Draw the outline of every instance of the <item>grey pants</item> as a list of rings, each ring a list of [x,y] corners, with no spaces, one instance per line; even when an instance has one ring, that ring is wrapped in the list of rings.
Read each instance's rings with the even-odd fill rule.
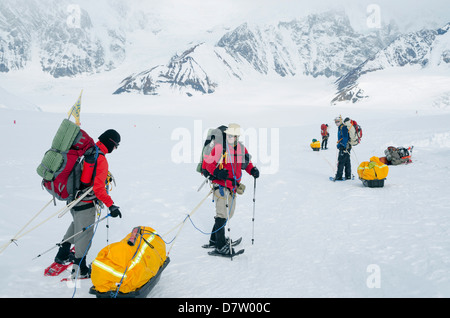
[[[236,205],[236,201],[237,197],[235,193],[231,193],[231,191],[225,187],[223,187],[223,191],[224,195],[221,194],[219,189],[215,189],[214,192],[214,196],[216,211],[216,217],[227,219],[228,217],[228,212],[230,213],[229,218],[231,219],[234,214],[235,209]]]
[[[95,222],[96,210],[95,205],[94,207],[88,208],[84,210],[78,211],[71,209],[71,213],[73,217],[73,221],[68,228],[64,237],[64,240],[77,233]],[[70,244],[75,244],[75,258],[82,258],[88,251],[91,245],[91,240],[93,236],[94,225],[82,233],[69,240]],[[81,207],[82,205],[86,205],[86,203],[81,203],[76,206]]]

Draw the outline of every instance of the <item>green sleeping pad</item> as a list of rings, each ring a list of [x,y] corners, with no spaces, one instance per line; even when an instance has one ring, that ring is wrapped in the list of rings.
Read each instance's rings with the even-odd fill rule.
[[[48,181],[52,181],[54,178],[54,174],[61,168],[64,163],[64,156],[61,154],[68,151],[74,142],[77,136],[80,131],[80,127],[75,124],[67,119],[64,119],[59,128],[53,140],[52,144],[52,148],[46,152],[43,158],[41,164],[37,168],[37,172],[39,176]]]

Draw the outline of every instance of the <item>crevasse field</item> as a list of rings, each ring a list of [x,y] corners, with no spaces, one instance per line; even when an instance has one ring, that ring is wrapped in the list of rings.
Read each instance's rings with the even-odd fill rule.
[[[158,298],[240,297],[251,298],[352,297],[450,297],[450,204],[448,191],[450,146],[449,70],[408,67],[369,74],[360,83],[370,98],[356,104],[330,105],[332,81],[299,77],[279,80],[259,79],[220,89],[211,96],[173,96],[111,95],[110,77],[98,75],[67,80],[52,80],[30,72],[26,77],[19,72],[0,79],[0,87],[4,88],[0,102],[0,245],[7,243],[52,197],[42,188],[36,170],[60,123],[83,89],[80,126],[95,139],[106,129],[115,128],[123,136],[120,148],[107,156],[117,184],[110,193],[124,217],[106,221],[99,224],[87,259],[89,264],[105,245],[121,240],[137,225],[154,227],[168,243],[177,233],[172,231],[209,192],[208,186],[197,192],[203,179],[195,170],[203,137],[208,128],[239,122],[245,132],[241,138],[262,173],[256,184],[256,203],[253,223],[253,178],[245,174],[242,182],[247,186],[246,193],[238,197],[236,213],[229,223],[232,239],[243,237],[244,254],[232,260],[209,256],[203,246],[213,225],[214,205],[210,196],[191,217],[193,224],[188,220],[175,241],[167,245],[171,261],[149,297]],[[0,256],[0,297],[50,298],[90,298],[91,280],[83,280],[76,284],[60,282],[61,277],[44,277],[43,272],[56,255],[56,248],[38,258],[32,259],[60,242],[71,220],[70,213],[61,218],[54,217],[10,245]],[[333,183],[328,179],[335,174],[337,130],[332,119],[339,115],[353,118],[363,127],[362,143],[355,147],[351,157],[354,176],[359,163],[373,156],[383,156],[387,146],[414,146],[411,165],[390,166],[384,188],[365,188],[360,180]],[[319,139],[322,122],[330,125],[329,150],[314,152],[308,147],[313,138]],[[59,201],[57,208],[52,205],[32,224],[37,224],[65,205]]]

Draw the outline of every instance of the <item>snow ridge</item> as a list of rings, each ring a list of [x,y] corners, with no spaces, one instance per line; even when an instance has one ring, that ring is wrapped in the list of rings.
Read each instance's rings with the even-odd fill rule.
[[[444,66],[450,66],[450,31],[449,33],[450,23],[436,30],[422,30],[398,36],[392,43],[385,48],[381,50],[374,56],[366,60],[357,67],[338,79],[336,85],[338,91],[332,102],[347,101],[356,102],[366,97],[362,89],[358,87],[358,79],[365,74],[389,68],[403,67],[409,65],[418,65],[422,68]]]

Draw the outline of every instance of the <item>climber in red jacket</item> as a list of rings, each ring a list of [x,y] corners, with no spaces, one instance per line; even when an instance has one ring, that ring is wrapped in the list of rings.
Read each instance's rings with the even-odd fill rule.
[[[223,254],[234,254],[234,249],[230,250],[225,237],[225,231],[224,226],[229,219],[233,216],[236,205],[236,193],[242,194],[245,188],[241,183],[242,169],[255,178],[259,178],[259,171],[251,162],[249,153],[243,144],[238,141],[240,134],[240,126],[237,124],[230,124],[225,131],[226,136],[225,149],[222,143],[217,143],[212,150],[206,167],[209,173],[214,176],[213,185],[216,211],[215,222],[208,246],[214,246],[217,252]]]
[[[68,228],[61,245],[55,258],[55,262],[62,264],[72,260],[74,264],[72,274],[78,274],[78,278],[90,278],[90,269],[86,264],[86,258],[94,234],[93,227],[88,227],[95,222],[96,210],[96,201],[98,200],[108,207],[110,216],[113,217],[122,217],[119,207],[116,206],[107,191],[105,186],[108,176],[109,166],[105,155],[118,148],[121,139],[119,133],[113,129],[109,129],[99,136],[99,140],[96,144],[97,148],[93,147],[90,156],[91,162],[85,154],[85,160],[83,164],[83,172],[81,176],[81,182],[82,188],[87,189],[93,186],[93,194],[86,197],[71,209],[71,213],[73,217],[73,221]],[[75,244],[75,254],[71,253],[71,244]],[[77,237],[72,236],[81,231],[84,232]],[[66,241],[71,236],[72,238]]]

